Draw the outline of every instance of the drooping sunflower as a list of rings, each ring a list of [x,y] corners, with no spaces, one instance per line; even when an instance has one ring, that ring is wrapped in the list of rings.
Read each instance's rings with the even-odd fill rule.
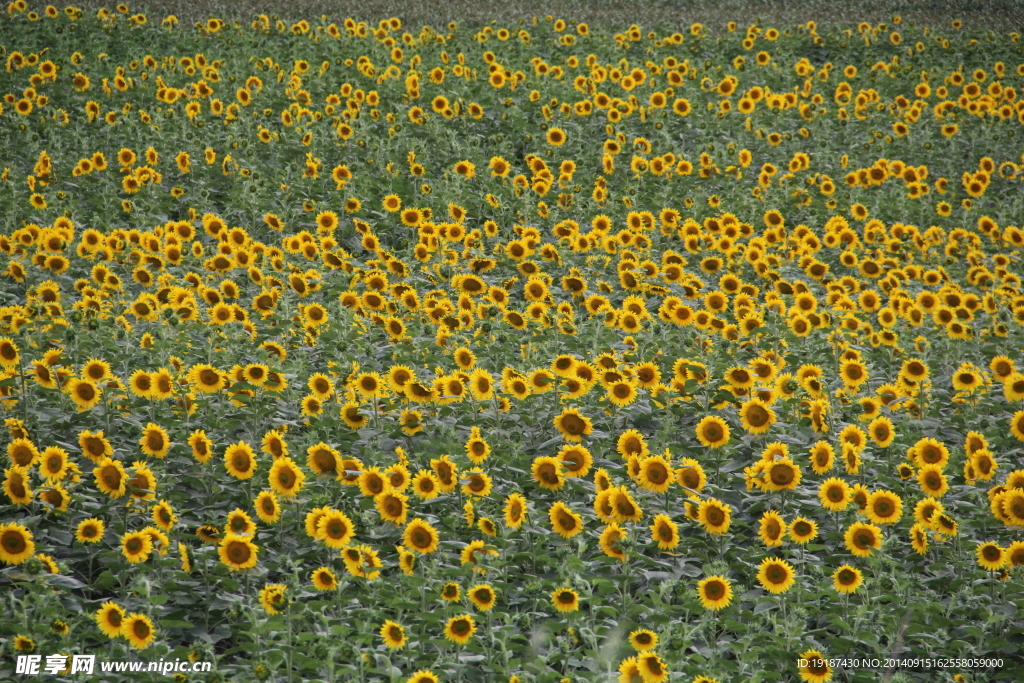
[[[860,522],[855,522],[848,527],[844,535],[844,542],[848,550],[856,556],[861,557],[867,557],[872,555],[874,551],[882,546],[882,533],[880,527]]]
[[[403,648],[407,641],[404,629],[399,623],[391,620],[386,620],[379,630],[380,635],[388,649],[394,650]]]
[[[551,592],[551,601],[554,608],[560,612],[565,613],[577,611],[579,608],[579,596],[577,592],[570,588],[561,588]]]
[[[233,534],[226,534],[219,544],[218,550],[220,559],[232,571],[250,569],[256,566],[257,561],[258,547],[246,537]]]
[[[834,589],[840,593],[854,593],[859,588],[863,581],[862,573],[858,569],[845,564],[837,568],[832,575]]]
[[[696,590],[703,607],[708,610],[717,611],[729,605],[731,601],[733,594],[730,581],[723,576],[717,575],[708,577],[699,581]]]
[[[33,556],[35,549],[32,532],[26,527],[17,523],[0,524],[0,560],[7,564],[14,565],[21,564]]]
[[[716,416],[709,415],[702,418],[696,427],[696,435],[701,444],[707,447],[714,448],[718,448],[727,444],[730,439],[730,431],[728,426],[724,420]]]
[[[449,619],[444,628],[444,635],[446,639],[461,645],[466,644],[472,637],[476,630],[475,622],[469,614],[463,614]]]
[[[760,564],[757,579],[760,585],[769,592],[775,594],[780,594],[789,590],[795,582],[795,572],[792,566],[787,562],[777,558],[767,557]]]

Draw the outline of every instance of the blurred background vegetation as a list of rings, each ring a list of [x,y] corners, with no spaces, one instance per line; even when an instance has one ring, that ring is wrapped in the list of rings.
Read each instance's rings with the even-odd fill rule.
[[[334,19],[348,16],[370,22],[397,15],[409,26],[429,25],[436,28],[451,21],[470,26],[481,26],[495,22],[506,25],[551,15],[575,22],[585,21],[597,28],[619,30],[636,22],[643,28],[681,28],[697,22],[716,28],[730,20],[745,26],[758,21],[792,26],[812,20],[820,24],[891,23],[897,15],[908,25],[947,26],[957,19],[967,28],[998,31],[1024,31],[1024,0],[643,0],[630,2],[622,0],[364,0],[357,1],[303,0],[150,0],[144,3],[129,2],[132,12],[141,11],[154,18],[173,14],[183,21],[193,22],[208,19],[212,14],[222,19],[251,20],[255,15],[266,14],[286,19],[309,19],[324,14]],[[85,9],[112,8],[115,3],[98,0],[84,0],[75,4]]]

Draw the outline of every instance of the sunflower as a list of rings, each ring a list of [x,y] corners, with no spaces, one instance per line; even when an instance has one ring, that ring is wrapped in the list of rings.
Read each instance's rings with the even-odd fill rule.
[[[466,644],[472,637],[476,630],[475,622],[469,614],[463,614],[449,619],[446,624],[444,630],[444,637],[449,640],[457,644],[462,645]]]
[[[374,499],[375,506],[381,519],[399,525],[404,525],[406,521],[408,509],[408,497],[393,489],[390,489],[377,495]]]
[[[985,542],[977,545],[975,552],[979,566],[988,571],[997,571],[1003,568],[1007,564],[1009,557],[1007,550],[992,542]]]
[[[656,515],[650,528],[652,535],[652,540],[658,544],[659,549],[666,550],[671,550],[677,547],[680,542],[680,538],[678,527],[672,519],[667,515],[663,514]]]
[[[275,459],[268,476],[270,488],[276,493],[283,496],[296,496],[303,486],[305,475],[296,463],[288,457],[284,456]]]
[[[192,450],[192,455],[199,463],[206,463],[213,457],[213,443],[206,435],[205,430],[197,429],[189,437],[187,441]]]
[[[702,467],[696,460],[689,458],[684,458],[682,461],[682,466],[676,470],[676,479],[679,485],[697,492],[702,491],[707,482],[707,477]]]
[[[3,483],[4,492],[13,503],[19,505],[28,505],[33,499],[33,491],[29,485],[29,467],[15,466],[5,470],[5,479]]]
[[[426,555],[436,551],[439,544],[439,537],[437,531],[431,525],[421,518],[416,518],[407,525],[403,533],[403,545],[413,551]]]
[[[660,657],[652,651],[647,651],[639,654],[636,659],[639,672],[644,683],[663,683],[669,679],[669,673]]]
[[[589,450],[581,445],[577,444],[564,444],[556,456],[555,456],[565,470],[565,476],[577,478],[586,476],[589,472],[593,463],[593,459]]]
[[[487,584],[479,584],[467,590],[467,596],[479,611],[487,611],[493,608],[496,602],[496,595],[492,587]]]
[[[774,459],[764,465],[762,485],[764,490],[775,492],[794,489],[801,483],[801,468],[789,458]]]
[[[860,522],[855,522],[849,526],[844,535],[844,541],[847,549],[857,557],[867,557],[872,555],[874,550],[879,549],[882,544],[882,533],[880,527]]]
[[[623,458],[627,458],[632,455],[636,455],[640,457],[645,457],[650,454],[648,447],[642,433],[634,429],[628,429],[618,436],[616,444],[617,451]]]
[[[708,610],[717,611],[729,605],[731,601],[733,594],[730,581],[723,576],[718,575],[705,578],[698,582],[697,589],[697,594],[704,608]]]
[[[279,608],[283,607],[289,602],[286,596],[287,586],[283,584],[266,584],[259,594],[259,600],[266,613],[271,614],[278,614],[282,611]]]
[[[728,426],[724,420],[716,416],[709,416],[703,417],[696,427],[696,435],[701,444],[707,447],[714,448],[718,448],[727,444],[730,439],[730,431]]]
[[[252,536],[256,530],[256,525],[245,511],[237,507],[227,515],[224,531],[225,534],[232,534],[240,536]]]
[[[814,539],[818,533],[817,525],[814,521],[801,517],[797,517],[789,525],[789,534],[791,539],[798,544],[805,544]]]
[[[1024,441],[1024,410],[1021,410],[1014,413],[1009,422],[1009,430],[1014,437],[1020,441]]]
[[[99,490],[112,498],[118,498],[125,495],[127,490],[128,477],[121,462],[105,456],[93,471]]]
[[[251,446],[242,440],[237,443],[229,445],[225,451],[224,458],[225,468],[230,475],[240,480],[246,480],[253,477],[257,468],[256,456]]]
[[[79,542],[86,543],[97,543],[102,541],[105,530],[105,526],[102,520],[95,518],[89,518],[80,522],[76,531],[76,538]]]
[[[710,498],[701,501],[697,511],[698,515],[698,520],[706,532],[713,534],[723,534],[727,532],[731,523],[731,507],[714,498]]]
[[[526,519],[527,500],[521,493],[512,493],[506,499],[506,503],[504,509],[504,523],[507,528],[518,529]]]
[[[607,395],[610,402],[617,406],[622,407],[630,405],[636,398],[638,394],[637,390],[632,382],[623,380],[611,384],[607,390]]]
[[[788,562],[775,558],[767,557],[760,564],[757,579],[761,586],[770,593],[779,594],[787,591],[795,582],[795,573],[793,568]]]
[[[557,458],[548,456],[542,456],[534,459],[531,469],[531,473],[533,478],[541,488],[553,491],[556,491],[562,488],[565,482],[565,478],[562,468],[561,463]]]
[[[919,440],[912,448],[913,460],[916,465],[934,465],[941,469],[945,467],[949,460],[950,455],[946,446],[938,440],[926,437]]]
[[[154,506],[151,511],[153,522],[166,531],[170,531],[177,522],[177,517],[171,505],[166,500],[162,500]]]
[[[580,442],[584,436],[588,436],[592,433],[593,427],[590,419],[584,416],[575,409],[565,409],[559,415],[554,418],[554,425],[562,435],[566,441],[575,442]]]
[[[28,528],[16,523],[0,524],[0,560],[7,564],[16,565],[21,564],[33,556],[35,549],[32,533]]]
[[[645,629],[640,629],[630,633],[628,640],[631,646],[639,652],[642,652],[654,649],[658,644],[658,635],[652,631]]]
[[[884,490],[876,490],[869,495],[865,511],[870,521],[875,524],[895,524],[902,516],[903,504],[901,498],[893,492]]]
[[[478,427],[474,426],[471,430],[469,437],[464,445],[467,458],[474,464],[480,465],[486,460],[491,451],[490,446],[483,437]]]
[[[787,530],[787,526],[781,515],[777,512],[770,510],[762,515],[758,532],[765,546],[770,547],[777,547],[783,545],[783,539]]]
[[[918,470],[917,477],[918,483],[922,491],[926,494],[933,497],[942,497],[950,489],[945,476],[940,466],[936,465],[927,465],[922,467]]]
[[[394,650],[403,648],[407,642],[404,628],[396,622],[391,620],[386,620],[379,630],[380,635],[388,649]]]
[[[627,554],[622,548],[620,544],[626,537],[626,532],[617,522],[612,522],[605,527],[599,537],[599,544],[603,552],[608,556],[623,562],[627,561]]]
[[[835,512],[845,510],[848,506],[852,499],[851,491],[849,486],[844,479],[833,477],[824,481],[819,488],[818,496],[822,506],[827,510]]]
[[[798,660],[798,672],[802,680],[811,683],[825,683],[832,678],[833,672],[826,659],[822,653],[816,650],[810,649],[800,654]]]
[[[147,533],[139,531],[127,533],[121,537],[121,550],[123,555],[129,562],[134,564],[146,561],[152,552],[153,548],[151,537]]]
[[[29,440],[25,438],[14,438],[7,444],[7,456],[15,466],[27,468],[35,464],[38,459],[39,453],[35,445]]]
[[[144,454],[158,458],[162,458],[166,456],[171,444],[167,432],[160,426],[154,423],[148,423],[145,428],[139,443]]]
[[[233,534],[226,534],[220,543],[218,551],[220,559],[232,571],[249,569],[255,567],[257,562],[258,547],[245,537]]]
[[[188,381],[199,391],[203,393],[214,393],[219,391],[225,387],[227,383],[223,374],[210,364],[198,364],[191,367],[188,374]]]
[[[674,474],[669,462],[661,455],[644,458],[640,462],[640,469],[637,479],[640,486],[649,491],[657,493],[667,493],[674,479]]]
[[[774,411],[765,403],[759,399],[752,399],[742,404],[740,411],[740,415],[741,423],[745,430],[753,434],[761,434],[767,432],[776,421],[776,416]]]
[[[561,501],[557,501],[550,507],[548,516],[551,526],[557,534],[566,539],[572,538],[583,530],[583,520],[581,516],[571,510],[566,504]]]
[[[878,447],[883,448],[888,447],[893,441],[895,437],[895,430],[892,422],[888,417],[880,416],[873,419],[868,426],[868,432],[872,439]]]
[[[95,615],[95,620],[101,632],[105,635],[112,639],[122,635],[122,626],[125,620],[126,611],[116,603],[107,601],[97,611]]]
[[[342,548],[350,544],[354,536],[355,529],[351,519],[343,512],[336,510],[329,510],[315,519],[315,537],[323,542],[329,548]]]
[[[90,381],[73,378],[68,380],[66,388],[68,394],[77,407],[78,412],[82,412],[87,411],[99,404],[102,398],[102,394],[97,385]]]
[[[0,366],[8,369],[12,369],[18,367],[21,361],[19,350],[17,346],[10,337],[2,337],[0,340]]]
[[[863,581],[862,573],[856,568],[844,564],[837,568],[832,575],[834,589],[840,593],[854,593],[859,588]]]
[[[95,463],[98,463],[100,459],[113,455],[113,449],[109,441],[105,438],[103,430],[97,432],[93,432],[88,430],[84,430],[78,434],[78,442],[83,454]]]
[[[280,520],[281,516],[281,509],[274,492],[265,490],[260,492],[254,500],[254,505],[257,515],[262,522],[269,524],[273,524]]]
[[[579,596],[577,592],[570,588],[560,588],[551,593],[551,601],[554,608],[558,611],[564,613],[573,612],[579,610]]]
[[[438,683],[439,679],[432,671],[426,670],[418,670],[413,675],[406,679],[405,683]]]

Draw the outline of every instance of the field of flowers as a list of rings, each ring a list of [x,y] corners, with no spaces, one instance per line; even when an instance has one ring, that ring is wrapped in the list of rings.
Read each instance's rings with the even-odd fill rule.
[[[498,682],[1020,681],[1024,679],[1024,55],[1020,35],[950,22],[926,26],[895,17],[884,23],[625,26],[609,29],[557,16],[479,25],[407,25],[395,17],[181,21],[121,6],[89,12],[14,1],[0,17],[0,465],[0,679],[11,680],[17,655],[95,654],[108,660],[213,662],[212,673],[174,675],[178,681]],[[69,669],[48,680],[102,680]]]

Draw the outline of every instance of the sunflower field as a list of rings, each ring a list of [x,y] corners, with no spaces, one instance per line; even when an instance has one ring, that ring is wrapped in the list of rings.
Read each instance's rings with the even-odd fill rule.
[[[60,8],[13,1],[0,17],[0,553],[0,680],[40,680],[14,671],[18,657],[63,655],[46,680],[170,680],[170,675],[72,673],[73,654],[136,662],[211,662],[210,672],[173,674],[176,681],[620,683],[806,681],[1024,681],[1024,49],[1019,32],[957,22],[766,23],[609,26],[560,16],[413,26],[396,17],[207,17],[199,22],[136,8]]]

